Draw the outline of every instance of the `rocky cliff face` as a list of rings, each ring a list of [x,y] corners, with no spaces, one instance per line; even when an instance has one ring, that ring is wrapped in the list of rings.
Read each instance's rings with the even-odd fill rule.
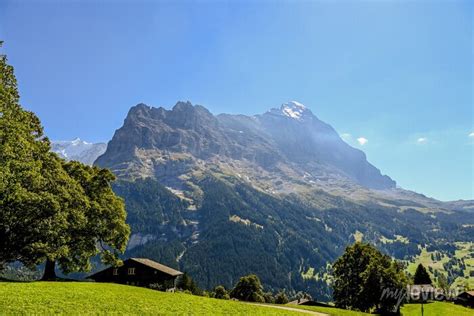
[[[269,177],[274,180],[267,181],[268,186],[287,177],[304,182],[309,185],[317,181],[322,185],[331,183],[335,180],[353,183],[367,188],[384,189],[395,187],[395,182],[388,177],[381,175],[380,171],[367,161],[364,153],[346,144],[331,126],[321,121],[302,105],[296,102],[292,102],[282,105],[280,109],[273,109],[264,114],[252,117],[241,115],[213,115],[204,107],[186,102],[179,102],[170,110],[150,107],[140,104],[132,108],[129,112],[123,126],[117,131],[108,145],[107,151],[95,162],[99,165],[110,168],[120,176],[133,178],[146,177],[165,177],[173,169],[174,177],[180,177],[184,173],[208,168],[212,165],[223,172],[228,171],[259,180]]]

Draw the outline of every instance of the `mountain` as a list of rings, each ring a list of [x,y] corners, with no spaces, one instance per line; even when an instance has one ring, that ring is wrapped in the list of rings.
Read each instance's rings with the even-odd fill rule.
[[[189,103],[179,102],[170,110],[149,107],[141,103],[130,110],[123,127],[116,131],[106,153],[97,160],[98,164],[108,167],[126,177],[154,176],[165,181],[176,182],[180,178],[167,173],[176,171],[176,166],[170,167],[170,159],[181,168],[197,168],[204,163],[211,163],[219,165],[221,169],[228,168],[232,164],[237,164],[246,169],[247,176],[262,179],[254,170],[262,169],[265,174],[274,176],[274,182],[281,182],[281,177],[290,177],[297,182],[303,182],[308,185],[316,181],[328,183],[332,181],[349,182],[373,189],[386,189],[395,187],[396,183],[387,176],[381,175],[380,171],[368,162],[363,152],[350,146],[342,140],[331,126],[321,121],[302,105],[294,101],[283,105],[280,109],[273,109],[265,114],[251,117],[240,115],[225,115],[214,116],[202,106],[193,106]]]
[[[52,151],[57,153],[63,158],[67,160],[77,160],[89,165],[92,165],[95,160],[101,155],[105,152],[107,145],[104,143],[89,143],[77,138],[71,141],[52,141]]]
[[[222,114],[215,116],[204,107],[180,101],[170,110],[140,104],[131,108],[122,126],[115,133],[104,154],[97,158],[94,164],[111,169],[120,179],[114,186],[114,191],[125,199],[132,234],[126,256],[147,257],[188,272],[206,289],[221,284],[230,287],[242,274],[257,273],[267,287],[276,290],[283,288],[293,291],[303,290],[322,300],[330,298],[330,265],[348,244],[361,239],[375,244],[385,252],[409,264],[425,251],[437,252],[442,257],[456,251],[459,242],[470,243],[474,238],[474,218],[471,201],[445,203],[396,187],[396,183],[368,162],[364,153],[346,144],[332,127],[318,119],[309,109],[294,100],[260,115],[251,116]],[[449,268],[449,280],[464,278],[464,271]],[[457,267],[459,263],[447,260],[447,267]]]

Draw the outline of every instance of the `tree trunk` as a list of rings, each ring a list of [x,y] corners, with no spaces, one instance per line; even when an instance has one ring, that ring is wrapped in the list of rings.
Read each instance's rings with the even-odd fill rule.
[[[54,260],[47,259],[45,267],[43,276],[41,280],[44,281],[53,281],[57,279],[57,277],[55,273],[55,264],[56,264]]]

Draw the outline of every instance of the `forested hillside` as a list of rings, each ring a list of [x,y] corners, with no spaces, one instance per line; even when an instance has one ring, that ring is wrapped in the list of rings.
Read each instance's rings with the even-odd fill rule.
[[[343,251],[346,246],[359,238],[375,244],[383,251],[398,259],[409,261],[421,252],[418,245],[429,245],[433,249],[445,249],[451,247],[458,240],[473,240],[473,230],[465,225],[467,219],[474,220],[463,213],[450,215],[442,213],[435,216],[408,209],[402,212],[395,208],[385,208],[378,206],[363,206],[340,200],[339,205],[328,209],[318,209],[295,196],[279,198],[260,191],[234,178],[220,179],[214,175],[208,174],[194,181],[202,190],[202,201],[197,209],[189,209],[189,204],[155,181],[150,179],[131,182],[123,181],[116,184],[115,191],[125,199],[129,215],[128,220],[133,232],[151,236],[143,245],[136,245],[126,253],[130,256],[146,256],[190,273],[203,288],[212,288],[220,283],[230,288],[242,274],[256,273],[270,289],[303,290],[320,299],[330,299],[328,267]],[[314,199],[335,199],[322,191]]]

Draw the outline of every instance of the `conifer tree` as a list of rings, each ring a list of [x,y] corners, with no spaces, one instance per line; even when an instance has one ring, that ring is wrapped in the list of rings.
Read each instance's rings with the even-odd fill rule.
[[[414,283],[415,285],[428,284],[432,284],[432,281],[425,267],[420,263],[417,267],[414,277]]]

